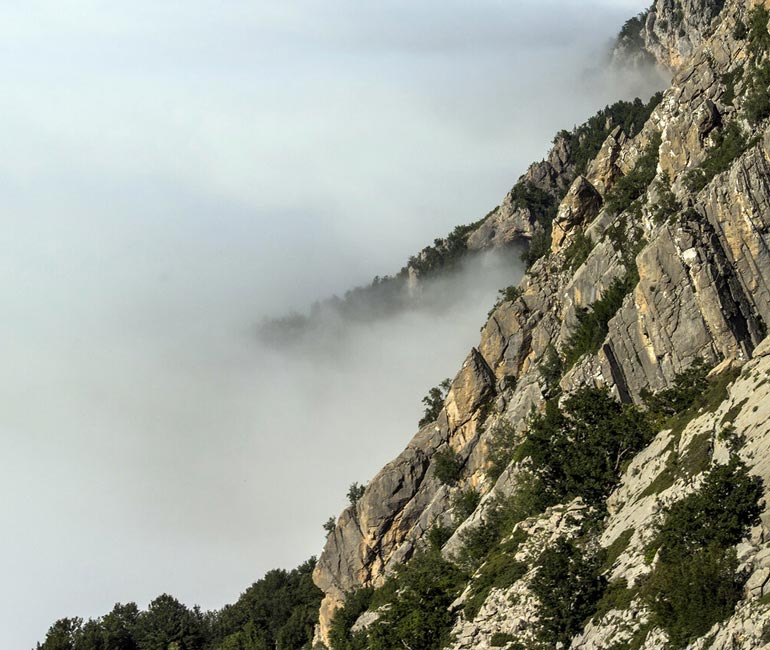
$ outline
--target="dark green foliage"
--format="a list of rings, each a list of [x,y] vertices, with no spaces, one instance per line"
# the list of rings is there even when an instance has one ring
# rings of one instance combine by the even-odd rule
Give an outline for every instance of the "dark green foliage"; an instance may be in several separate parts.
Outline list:
[[[552,344],[549,344],[541,361],[538,367],[539,372],[545,383],[545,394],[547,398],[556,395],[559,391],[559,383],[565,370],[565,366],[564,361]]]
[[[511,534],[516,524],[528,517],[540,513],[554,503],[548,500],[548,495],[543,488],[541,480],[533,474],[522,472],[517,477],[517,488],[513,495],[506,498],[498,497],[488,510],[482,523],[461,533],[462,546],[458,558],[459,565],[470,571],[477,569],[504,538]]]
[[[577,231],[575,238],[565,251],[564,256],[565,269],[574,270],[581,266],[585,261],[592,250],[594,245],[590,237],[586,235],[582,229]]]
[[[333,533],[336,527],[336,518],[332,516],[323,524],[323,528],[328,536]]]
[[[64,618],[57,621],[49,628],[46,638],[42,646],[42,650],[74,650],[75,644],[80,634],[82,627],[83,619],[77,618]]]
[[[734,160],[747,149],[749,142],[738,123],[733,121],[713,136],[714,145],[708,149],[706,158],[700,166],[689,171],[686,178],[686,184],[689,190],[696,192],[702,189],[718,174],[728,169]]]
[[[210,636],[212,646],[216,648],[221,644],[224,650],[292,650],[308,647],[312,639],[314,626],[317,622],[318,610],[323,594],[313,583],[312,574],[315,564],[315,557],[291,571],[272,570],[243,593],[235,604],[227,606],[215,615]]]
[[[728,72],[721,75],[720,80],[726,87],[721,99],[724,104],[729,106],[733,104],[735,97],[735,85],[741,78],[743,74],[743,68],[737,68],[731,72]]]
[[[746,38],[748,34],[748,29],[745,23],[741,20],[737,18],[733,31],[732,35],[735,40],[742,40]]]
[[[653,185],[655,192],[656,201],[652,208],[652,212],[653,218],[656,224],[661,224],[667,221],[670,221],[681,211],[682,207],[671,190],[669,176],[664,173],[661,178],[655,181]]]
[[[440,550],[451,537],[455,530],[453,527],[443,526],[433,526],[428,532],[427,538],[430,549]]]
[[[364,635],[351,635],[351,628],[362,613],[369,608],[374,590],[370,587],[364,587],[347,594],[343,606],[336,610],[330,624],[329,638],[332,650],[357,650],[364,647],[361,643],[364,639]]]
[[[770,62],[765,62],[752,69],[750,77],[747,86],[746,96],[743,102],[743,111],[747,119],[752,125],[756,125],[763,120],[770,116]]]
[[[366,486],[355,482],[350,485],[347,495],[346,495],[351,505],[355,506],[357,503],[363,496],[365,492]]]
[[[693,553],[686,561],[661,563],[651,576],[646,588],[648,592],[647,602],[653,613],[654,622],[666,630],[673,648],[683,648],[691,641],[703,635],[717,622],[730,616],[742,595],[742,588],[745,578],[738,570],[738,564],[734,550],[713,546]]]
[[[506,633],[497,632],[492,635],[490,641],[490,645],[493,647],[502,647],[507,646],[512,643],[516,641],[516,637],[510,634]]]
[[[629,137],[635,137],[641,130],[655,108],[662,99],[662,93],[657,93],[646,103],[637,97],[633,102],[619,101],[610,106],[605,107],[581,126],[575,128],[571,133],[567,131],[561,131],[557,137],[565,139],[568,143],[571,153],[570,158],[575,165],[577,174],[585,174],[589,163],[596,157],[600,150],[602,145],[613,129],[620,126]],[[626,25],[633,28],[637,19],[629,20]]]
[[[489,319],[495,310],[504,302],[512,302],[518,299],[522,295],[522,291],[517,285],[512,285],[498,291],[498,298],[493,306],[487,314],[487,318]]]
[[[561,409],[556,400],[548,400],[544,414],[537,415],[531,420],[523,451],[531,458],[533,469],[542,482],[541,488],[551,502],[558,503],[580,496],[589,503],[600,505],[616,484],[625,462],[646,445],[653,438],[653,432],[644,413],[632,405],[622,405],[613,399],[605,389],[583,388],[565,400]]]
[[[432,459],[434,470],[434,474],[439,481],[446,485],[454,485],[457,481],[461,473],[463,464],[455,451],[448,447],[438,451],[434,454]]]
[[[384,595],[374,599],[370,607],[386,605],[381,611],[381,617],[366,630],[365,647],[371,650],[402,650],[406,648],[419,648],[423,650],[438,650],[448,642],[453,619],[448,608],[458,595],[466,579],[466,575],[451,563],[443,559],[436,550],[417,553],[407,564],[400,567],[379,591]],[[333,646],[333,650],[339,650],[338,646]]]
[[[768,31],[768,23],[770,20],[770,12],[762,5],[757,5],[749,12],[748,21],[748,50],[754,59],[758,59],[767,51],[770,46],[770,34]]]
[[[197,610],[191,610],[170,595],[164,593],[150,603],[147,610],[140,613],[137,622],[134,634],[140,650],[167,650],[171,647],[181,650],[195,650],[203,647],[204,641],[204,631],[200,614]]]
[[[529,246],[526,252],[522,254],[521,258],[526,264],[527,268],[531,267],[536,261],[546,256],[550,253],[551,245],[552,223],[550,223],[542,229],[536,231],[530,241]]]
[[[541,227],[530,242],[528,250],[522,257],[529,267],[538,259],[550,252],[550,243],[552,223],[557,213],[558,202],[555,197],[539,188],[529,181],[521,180],[511,189],[512,202],[515,207],[529,210],[533,221]]]
[[[599,560],[597,556],[585,554],[576,543],[562,539],[542,553],[538,570],[531,582],[531,590],[537,597],[540,603],[538,611],[539,619],[539,634],[541,641],[553,647],[560,643],[567,647],[571,638],[581,630],[586,619],[593,614],[604,590],[605,580],[598,574]]]
[[[618,36],[618,42],[622,44],[633,51],[640,51],[644,50],[645,44],[641,33],[645,23],[649,11],[645,11],[626,21],[622,27]]]
[[[608,323],[621,307],[624,299],[631,292],[638,282],[638,277],[635,272],[629,272],[622,278],[616,278],[603,293],[600,299],[595,302],[588,308],[577,313],[578,322],[577,326],[568,339],[564,354],[566,367],[570,368],[584,353],[597,353],[608,332]]]
[[[426,396],[421,400],[426,407],[423,416],[417,425],[421,428],[435,421],[438,417],[443,407],[446,396],[451,386],[451,380],[448,378],[441,382],[438,386],[431,388]]]
[[[738,565],[733,546],[747,535],[751,526],[758,524],[762,509],[763,481],[758,477],[750,475],[744,463],[734,455],[728,464],[713,467],[698,491],[673,504],[669,509],[649,552],[659,549],[659,560],[645,588],[645,597],[654,614],[655,622],[666,630],[674,647],[683,647],[691,640],[702,635],[715,623],[729,616],[740,598],[746,576],[738,572]]]
[[[452,507],[456,524],[458,525],[464,521],[474,512],[480,501],[481,497],[480,493],[472,488],[457,492],[452,499]]]
[[[638,591],[634,589],[629,589],[625,577],[608,583],[599,602],[597,604],[594,619],[599,620],[611,610],[615,609],[620,610],[628,609],[634,597],[637,595]]]
[[[503,419],[499,419],[494,428],[488,445],[487,456],[490,464],[486,471],[487,476],[494,481],[498,479],[503,472],[510,463],[513,458],[516,446],[517,438],[516,432],[509,420]]]
[[[605,206],[607,210],[618,214],[629,208],[633,201],[642,196],[654,179],[656,174],[661,142],[661,134],[655,134],[642,153],[635,166],[629,173],[618,180],[607,193],[605,200]]]
[[[519,546],[526,538],[526,533],[518,530],[511,538],[502,544],[492,549],[484,563],[473,578],[470,593],[464,607],[465,620],[473,620],[493,588],[508,588],[522,577],[528,570],[527,565],[514,559]]]
[[[614,563],[627,548],[634,531],[633,529],[629,529],[620,534],[616,539],[606,550],[602,568],[602,572],[611,569]]]
[[[727,465],[718,465],[710,470],[701,488],[696,492],[673,504],[669,509],[655,541],[655,545],[661,547],[661,558],[669,562],[680,558],[684,560],[696,550],[715,545],[726,548],[738,543],[748,532],[750,527],[757,524],[763,507],[762,498],[763,490],[761,478],[750,475],[744,463],[734,456]]]
[[[642,391],[642,396],[651,414],[658,418],[664,418],[684,411],[689,408],[709,386],[707,375],[710,369],[702,358],[698,358],[689,368],[675,376],[671,388],[665,389],[653,394],[646,389]]]

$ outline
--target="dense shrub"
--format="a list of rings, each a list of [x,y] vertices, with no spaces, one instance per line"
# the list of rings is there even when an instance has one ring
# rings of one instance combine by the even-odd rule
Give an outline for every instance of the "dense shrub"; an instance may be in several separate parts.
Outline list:
[[[470,516],[474,512],[480,501],[481,497],[480,493],[472,488],[458,491],[453,497],[451,503],[456,524],[458,525]]]
[[[550,246],[552,223],[557,213],[558,201],[555,197],[539,188],[529,181],[521,180],[511,189],[512,204],[517,208],[529,210],[533,221],[540,227],[531,241],[527,252],[523,254],[522,259],[530,266],[538,259],[550,252]]]
[[[748,48],[751,55],[756,59],[760,58],[770,47],[770,34],[768,31],[768,23],[770,20],[770,12],[762,5],[758,5],[750,10],[748,18]]]
[[[451,381],[448,377],[438,385],[430,389],[428,394],[422,399],[422,403],[426,406],[423,416],[417,425],[421,428],[435,421],[438,417],[443,407],[445,399],[451,386]]]
[[[550,397],[559,392],[559,383],[565,370],[565,366],[564,361],[552,344],[549,344],[539,364],[538,369],[541,376],[545,384],[545,393],[546,397]]]
[[[627,101],[619,101],[601,110],[583,124],[575,128],[572,132],[562,130],[556,138],[563,138],[568,144],[570,151],[570,159],[575,164],[576,174],[585,174],[589,163],[596,157],[600,150],[602,145],[613,129],[620,126],[629,137],[635,137],[641,130],[655,108],[662,99],[662,93],[655,93],[647,103],[637,98],[631,102]],[[632,32],[639,18],[627,22],[624,30],[631,28]]]
[[[655,416],[667,417],[688,409],[708,387],[707,375],[710,369],[703,359],[699,358],[688,368],[675,376],[671,387],[653,394],[645,388],[642,392],[642,396],[651,414]]]
[[[379,601],[375,592],[371,605],[380,607],[381,617],[366,630],[366,648],[373,650],[402,650],[406,648],[418,648],[426,650],[438,650],[448,642],[453,619],[448,607],[458,596],[467,576],[454,565],[443,559],[439,551],[432,550],[418,553],[406,564],[400,567],[378,592],[382,592]],[[335,645],[332,650],[340,650]]]
[[[575,542],[560,539],[557,543],[545,550],[542,554],[538,563],[538,570],[531,582],[531,589],[539,601],[538,616],[539,636],[541,641],[549,647],[568,647],[571,638],[583,628],[585,620],[593,614],[603,593],[606,580],[599,575],[600,560],[597,555],[586,554]]]
[[[755,125],[770,116],[770,62],[765,62],[751,69],[751,74],[748,81],[748,86],[745,98],[743,102],[743,111],[748,121],[753,125]]]
[[[692,191],[696,192],[702,189],[718,174],[728,169],[734,160],[747,149],[749,142],[737,122],[732,122],[715,134],[713,146],[707,152],[707,157],[700,166],[689,171],[686,177],[686,186]]]
[[[351,629],[360,615],[369,608],[374,590],[369,586],[352,591],[346,595],[343,606],[336,610],[331,621],[329,635],[332,650],[358,650],[364,648],[363,642],[365,641],[364,635],[353,635]]]
[[[350,485],[347,493],[347,497],[351,505],[354,507],[363,496],[367,487],[356,482],[355,482]]]
[[[606,389],[583,388],[565,400],[561,408],[556,399],[547,401],[545,412],[535,416],[531,421],[522,450],[531,459],[533,468],[542,483],[541,488],[550,502],[557,503],[579,496],[588,502],[600,505],[617,483],[625,462],[629,460],[653,438],[653,432],[644,413],[634,406],[621,404],[612,398]]]
[[[83,623],[81,619],[62,619],[53,625],[41,647],[45,650],[176,650],[297,650],[310,647],[323,593],[314,584],[311,577],[316,559],[312,558],[293,571],[275,570],[269,572],[240,596],[237,602],[218,611],[203,612],[197,607],[189,608],[170,595],[164,594],[154,599],[143,612],[134,603],[116,604],[111,612],[100,618]]]
[[[668,510],[651,548],[659,550],[659,559],[645,589],[645,597],[654,614],[655,622],[665,629],[674,647],[684,647],[691,640],[702,635],[715,623],[729,616],[740,599],[746,576],[740,573],[733,546],[747,535],[751,526],[758,524],[762,508],[763,482],[759,477],[751,476],[742,461],[734,455],[727,465],[712,467],[698,491],[673,504]]]
[[[508,419],[499,419],[495,425],[491,435],[487,450],[487,457],[490,463],[486,471],[487,476],[494,481],[497,480],[510,463],[514,456],[517,440],[517,435],[515,429]]]
[[[438,451],[434,454],[432,459],[434,470],[434,474],[439,481],[446,485],[452,485],[456,483],[462,471],[462,462],[455,451],[448,447]]]

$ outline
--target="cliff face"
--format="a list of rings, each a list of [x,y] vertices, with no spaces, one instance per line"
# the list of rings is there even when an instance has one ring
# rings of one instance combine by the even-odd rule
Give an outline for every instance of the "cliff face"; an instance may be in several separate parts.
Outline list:
[[[559,137],[548,159],[531,167],[523,180],[561,202],[552,225],[549,252],[532,264],[516,298],[499,304],[484,325],[478,347],[470,352],[454,380],[439,419],[420,430],[402,453],[371,480],[361,500],[343,512],[315,568],[314,581],[325,593],[317,640],[326,642],[333,613],[356,587],[381,585],[387,574],[425,544],[428,530],[454,523],[453,496],[470,488],[483,494],[478,508],[441,547],[445,558],[454,558],[464,542],[463,533],[485,521],[497,497],[516,493],[522,464],[515,459],[495,481],[490,476],[489,446],[501,423],[524,437],[531,410],[541,410],[548,397],[573,394],[584,387],[607,387],[620,402],[640,405],[647,394],[671,387],[682,374],[702,359],[716,377],[737,377],[721,403],[690,418],[679,430],[663,429],[621,471],[619,483],[606,500],[597,543],[607,550],[623,546],[603,573],[605,579],[633,587],[643,582],[654,566],[644,554],[668,506],[696,490],[708,470],[733,456],[721,434],[726,421],[743,439],[734,453],[770,487],[770,344],[765,323],[770,322],[770,129],[761,104],[761,71],[767,59],[762,31],[750,31],[754,3],[735,0],[659,0],[643,18],[638,35],[647,53],[676,72],[670,87],[641,130],[631,138],[620,128],[612,129],[598,153],[583,170],[575,162],[569,138]],[[534,558],[556,540],[574,538],[588,507],[578,499],[556,505],[517,526],[528,536],[515,555],[527,570],[510,585],[492,589],[475,613],[458,609],[472,594],[471,583],[456,605],[452,648],[487,648],[495,635],[533,644],[540,607],[529,586],[538,570]],[[766,513],[736,550],[741,569],[749,576],[736,609],[709,632],[708,641],[714,648],[758,648],[767,642],[770,620],[770,516]],[[653,624],[648,605],[636,597],[595,617],[570,642],[576,648],[626,647],[644,630],[635,647],[664,648],[667,634]],[[543,230],[513,190],[468,239],[470,249],[501,245]],[[437,479],[435,454],[447,449],[454,451],[461,470],[456,484]],[[663,480],[672,463],[697,449],[707,458],[695,471]],[[548,380],[546,359],[559,358],[558,387]],[[597,345],[579,346],[576,331],[601,339]],[[707,647],[704,638],[690,641],[692,647]]]

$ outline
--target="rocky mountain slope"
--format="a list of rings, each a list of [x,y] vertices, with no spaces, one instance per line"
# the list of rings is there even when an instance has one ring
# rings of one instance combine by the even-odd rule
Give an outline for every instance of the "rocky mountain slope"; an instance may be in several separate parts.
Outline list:
[[[530,268],[520,287],[496,307],[454,379],[438,419],[423,427],[400,455],[373,478],[360,498],[341,514],[316,565],[313,580],[325,592],[315,642],[336,648],[531,647],[617,648],[758,648],[770,644],[770,516],[762,507],[770,481],[770,344],[765,323],[770,322],[770,36],[764,3],[739,0],[658,0],[646,14],[625,26],[616,57],[652,57],[675,73],[671,84],[642,125],[605,123],[606,139],[584,160],[586,132],[560,133],[547,160],[533,166],[504,200],[467,238],[468,249],[500,246],[521,237],[531,239]],[[430,601],[416,577],[428,557],[437,583],[446,578],[442,599]],[[444,616],[439,625],[416,605],[409,625],[399,608],[413,592]]]

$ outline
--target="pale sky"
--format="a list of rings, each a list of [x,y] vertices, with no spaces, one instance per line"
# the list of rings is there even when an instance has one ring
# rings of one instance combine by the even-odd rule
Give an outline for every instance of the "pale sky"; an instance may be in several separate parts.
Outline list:
[[[344,339],[284,354],[259,347],[253,331],[257,322],[399,269],[410,255],[459,224],[476,220],[499,202],[529,162],[543,157],[556,130],[570,127],[621,96],[651,95],[654,83],[602,70],[602,49],[627,18],[644,8],[646,2],[556,0],[447,2],[265,1],[108,2],[38,0],[0,5],[0,123],[3,135],[0,186],[5,235],[0,241],[0,434],[3,452],[0,456],[0,634],[3,648],[31,648],[58,617],[104,615],[116,601],[146,604],[163,591],[205,608],[221,607],[272,567],[292,568],[323,548],[322,522],[343,508],[349,483],[366,481],[410,440],[427,389],[458,370],[499,287],[517,280],[517,270],[497,264],[467,274],[444,314],[412,314],[384,325],[346,329]]]

